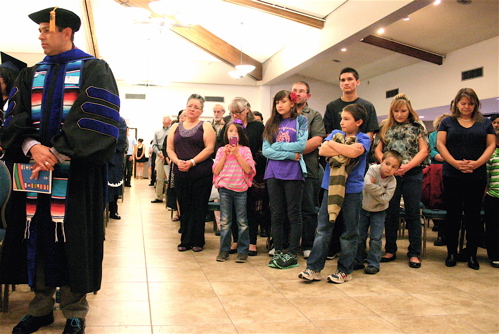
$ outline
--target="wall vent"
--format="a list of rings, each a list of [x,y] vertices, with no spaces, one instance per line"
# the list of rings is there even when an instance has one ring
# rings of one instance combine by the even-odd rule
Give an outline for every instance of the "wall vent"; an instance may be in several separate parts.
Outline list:
[[[399,89],[397,88],[398,89],[394,89],[392,90],[386,91],[386,99],[391,98],[395,96],[399,93]]]
[[[146,98],[146,94],[125,94],[125,99],[138,99],[145,100]]]
[[[481,68],[477,68],[470,70],[461,72],[461,79],[462,81],[471,79],[479,77],[483,77],[483,67],[479,67]]]
[[[205,101],[208,102],[215,102],[224,103],[224,97],[214,96],[205,96]]]

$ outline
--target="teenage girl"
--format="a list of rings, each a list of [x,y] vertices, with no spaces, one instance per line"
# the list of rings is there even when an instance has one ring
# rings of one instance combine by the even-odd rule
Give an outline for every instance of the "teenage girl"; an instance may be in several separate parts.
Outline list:
[[[249,141],[241,125],[230,121],[224,135],[223,141],[225,145],[218,149],[213,167],[213,181],[220,194],[220,250],[216,260],[222,262],[228,259],[231,243],[232,208],[235,207],[238,226],[238,255],[235,262],[242,263],[247,261],[249,246],[249,233],[246,208],[247,204],[247,190],[252,184],[252,180],[256,172],[255,165],[249,145]]]
[[[271,216],[271,228],[275,251],[273,258],[269,263],[269,267],[284,269],[298,266],[297,254],[300,242],[302,229],[301,202],[306,173],[306,169],[302,154],[308,138],[308,122],[306,116],[298,115],[295,105],[298,96],[287,90],[281,90],[274,97],[271,116],[267,122],[263,135],[263,155],[268,158],[268,163],[264,178],[266,180],[269,197]],[[290,224],[289,250],[287,254],[283,254],[284,224],[286,217]]]
[[[429,146],[427,133],[417,114],[413,109],[409,98],[404,94],[398,94],[393,99],[387,121],[382,126],[376,138],[380,141],[375,147],[375,157],[381,162],[384,151],[395,150],[402,154],[403,160],[401,165],[395,174],[397,182],[397,186],[388,208],[385,222],[386,254],[381,258],[381,262],[389,262],[396,259],[398,221],[401,197],[403,196],[406,221],[410,242],[407,255],[409,259],[409,268],[421,268],[422,233],[419,213],[423,179],[422,168],[429,164]]]

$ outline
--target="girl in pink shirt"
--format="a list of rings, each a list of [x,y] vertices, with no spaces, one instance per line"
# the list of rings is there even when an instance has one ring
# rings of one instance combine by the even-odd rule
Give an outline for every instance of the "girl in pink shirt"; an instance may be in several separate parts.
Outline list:
[[[256,173],[254,161],[249,147],[249,141],[241,125],[237,123],[231,122],[227,127],[224,138],[225,145],[218,149],[213,167],[213,172],[214,176],[213,181],[220,194],[220,222],[221,226],[220,235],[220,250],[216,260],[222,262],[228,259],[230,250],[231,240],[232,208],[235,207],[237,223],[239,227],[238,232],[238,242],[236,262],[243,263],[247,261],[249,246],[249,231],[247,221],[246,203],[247,201],[247,190],[252,184],[252,179]]]

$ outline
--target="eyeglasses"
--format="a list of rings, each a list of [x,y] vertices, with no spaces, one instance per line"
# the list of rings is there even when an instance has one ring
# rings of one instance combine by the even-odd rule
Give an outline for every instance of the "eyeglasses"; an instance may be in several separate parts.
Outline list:
[[[231,114],[240,114],[247,108],[242,109],[244,110],[238,111],[230,111]]]
[[[190,108],[198,111],[201,110],[203,109],[197,106],[189,105],[187,105],[187,108]]]

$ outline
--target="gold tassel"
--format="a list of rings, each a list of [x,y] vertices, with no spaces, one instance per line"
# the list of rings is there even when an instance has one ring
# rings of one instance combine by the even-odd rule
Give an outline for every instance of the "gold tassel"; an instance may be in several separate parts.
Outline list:
[[[56,28],[56,12],[55,12],[58,7],[57,6],[51,11],[50,12],[50,18],[49,27],[49,31],[54,33],[56,31],[55,26]]]

